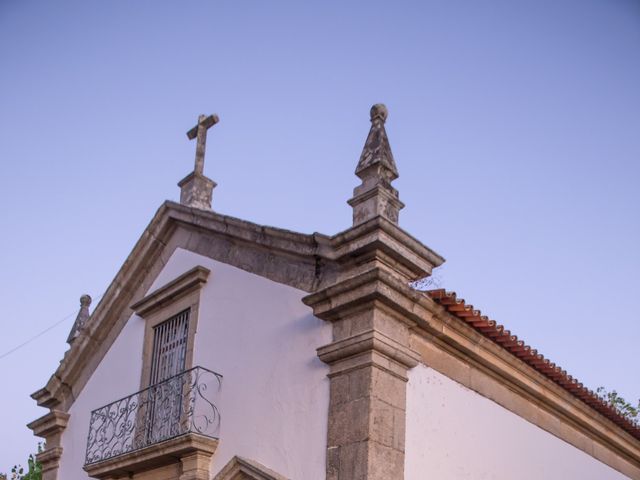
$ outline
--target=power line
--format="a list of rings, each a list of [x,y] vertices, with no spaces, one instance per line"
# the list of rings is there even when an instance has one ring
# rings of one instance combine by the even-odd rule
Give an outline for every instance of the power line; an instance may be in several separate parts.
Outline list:
[[[0,355],[0,360],[15,352],[24,347],[66,321],[70,318],[77,314],[77,312],[72,312],[60,320],[54,323],[22,343]],[[96,301],[100,299],[104,294],[101,294],[96,300]]]

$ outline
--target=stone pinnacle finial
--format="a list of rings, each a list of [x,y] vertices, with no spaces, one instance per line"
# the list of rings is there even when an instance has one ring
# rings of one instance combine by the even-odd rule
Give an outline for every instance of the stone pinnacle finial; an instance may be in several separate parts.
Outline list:
[[[388,180],[390,181],[398,177],[398,173],[384,125],[388,116],[388,110],[384,104],[376,104],[371,107],[370,113],[371,125],[370,131],[365,143],[355,174],[362,178],[361,173],[368,168],[377,164],[385,168],[385,171],[378,173],[392,177]]]
[[[207,130],[219,122],[219,117],[215,114],[211,115],[199,115],[197,124],[187,132],[187,137],[191,140],[197,138],[194,171],[177,184],[181,189],[181,194],[180,203],[184,205],[207,210],[211,209],[212,190],[216,187],[216,183],[204,175],[204,165],[207,134]]]
[[[380,119],[385,124],[388,114],[387,107],[383,104],[375,104],[371,107],[370,114],[371,122]]]
[[[71,344],[79,334],[86,322],[90,315],[89,310],[89,306],[91,305],[92,299],[88,294],[85,294],[80,297],[80,309],[67,339],[67,343]]]
[[[377,216],[381,216],[394,223],[398,223],[399,210],[405,206],[399,199],[397,190],[390,183],[399,176],[384,125],[388,116],[388,110],[384,104],[374,104],[370,111],[371,127],[355,172],[358,177],[362,180],[362,184],[354,189],[354,197],[347,202],[353,207],[353,226],[357,225]]]

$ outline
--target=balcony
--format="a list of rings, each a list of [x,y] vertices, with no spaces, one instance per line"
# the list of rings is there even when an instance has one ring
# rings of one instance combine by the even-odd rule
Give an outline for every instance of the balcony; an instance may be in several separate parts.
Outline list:
[[[166,380],[95,410],[91,414],[84,469],[94,478],[102,478],[139,471],[147,471],[160,466],[176,463],[186,455],[200,454],[211,456],[216,449],[221,417],[215,404],[221,388],[222,376],[203,367],[194,367]]]

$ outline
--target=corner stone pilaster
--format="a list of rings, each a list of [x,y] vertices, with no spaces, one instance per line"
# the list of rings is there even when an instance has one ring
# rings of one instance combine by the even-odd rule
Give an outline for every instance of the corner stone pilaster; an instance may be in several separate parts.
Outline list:
[[[413,355],[406,348],[373,330],[339,342],[335,342],[319,351],[320,358],[331,366],[331,385],[327,459],[327,479],[404,479],[405,426],[406,420],[406,370],[417,364]],[[392,356],[387,354],[392,349],[399,354]]]
[[[56,410],[51,411],[28,425],[35,435],[45,439],[45,450],[37,454],[36,458],[42,465],[42,480],[57,480],[57,474],[59,465],[59,461],[62,455],[61,438],[64,431],[67,425],[70,415],[64,412]]]
[[[315,315],[333,324],[333,342],[318,349],[318,357],[330,366],[330,396],[327,447],[327,480],[404,480],[407,372],[419,363],[419,355],[408,347],[414,322],[409,313],[417,294],[409,286],[410,280],[426,276],[442,259],[387,220],[380,217],[333,237],[333,245],[343,269],[336,282],[304,298],[303,302],[312,307]]]

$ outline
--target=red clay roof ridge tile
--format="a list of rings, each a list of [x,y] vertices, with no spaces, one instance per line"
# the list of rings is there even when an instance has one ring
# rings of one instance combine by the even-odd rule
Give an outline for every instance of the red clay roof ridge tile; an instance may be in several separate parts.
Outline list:
[[[442,306],[451,314],[466,323],[537,371],[553,381],[573,395],[638,439],[640,439],[640,426],[625,416],[614,406],[601,398],[598,394],[587,388],[575,378],[520,339],[503,326],[482,313],[472,305],[467,303],[454,292],[450,292],[443,289],[423,291],[435,301]]]

